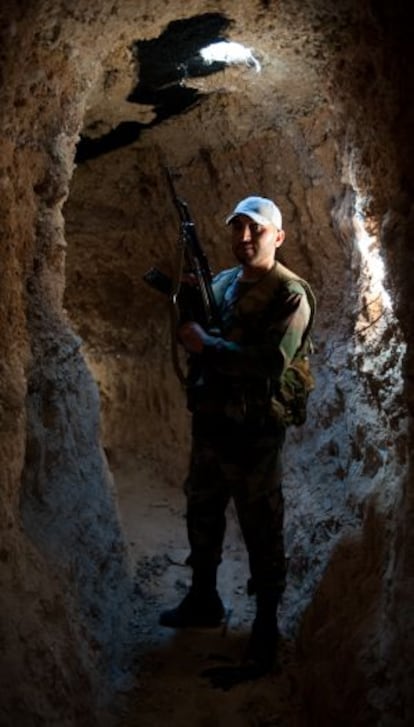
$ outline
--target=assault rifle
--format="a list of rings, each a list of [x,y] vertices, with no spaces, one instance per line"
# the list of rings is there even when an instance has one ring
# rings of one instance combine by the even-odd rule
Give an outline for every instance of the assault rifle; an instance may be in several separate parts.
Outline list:
[[[147,271],[143,277],[144,281],[160,292],[167,295],[172,303],[178,307],[178,319],[180,323],[190,320],[196,321],[206,329],[220,329],[220,318],[212,287],[212,273],[205,253],[199,240],[194,222],[189,211],[188,204],[177,195],[170,169],[166,167],[166,173],[173,200],[178,212],[180,221],[180,231],[177,246],[177,261],[174,280],[155,267]],[[193,283],[183,281],[183,276],[190,276]]]
[[[188,383],[181,370],[178,360],[178,355],[176,347],[176,330],[178,325],[190,320],[198,322],[205,330],[219,332],[221,328],[220,317],[212,286],[212,274],[208,261],[197,234],[195,224],[189,211],[188,204],[177,195],[170,169],[166,167],[166,174],[173,201],[178,212],[180,223],[179,235],[177,245],[177,259],[174,274],[172,278],[153,266],[143,276],[144,281],[158,291],[168,296],[170,304],[172,335],[172,351],[175,370],[181,382],[187,385]]]

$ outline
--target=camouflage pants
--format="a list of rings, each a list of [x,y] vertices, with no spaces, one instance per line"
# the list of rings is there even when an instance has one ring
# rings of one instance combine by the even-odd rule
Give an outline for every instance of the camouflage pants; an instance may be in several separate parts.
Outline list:
[[[285,583],[285,563],[283,533],[283,499],[281,485],[281,454],[284,438],[284,430],[270,433],[245,431],[242,426],[237,433],[224,430],[209,435],[195,434],[193,438],[189,474],[184,486],[187,499],[187,525],[191,554],[190,562],[194,569],[208,569],[220,563],[226,524],[226,509],[231,497],[234,501],[239,523],[248,553],[252,584],[256,593],[281,594]]]

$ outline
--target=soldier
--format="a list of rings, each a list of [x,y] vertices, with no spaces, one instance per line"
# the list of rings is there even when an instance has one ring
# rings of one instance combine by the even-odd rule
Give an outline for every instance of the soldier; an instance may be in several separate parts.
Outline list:
[[[278,639],[277,608],[285,586],[286,573],[283,534],[283,500],[281,484],[281,455],[287,424],[303,422],[306,398],[311,378],[307,369],[307,350],[314,309],[314,297],[308,284],[275,260],[276,252],[285,239],[280,210],[272,200],[261,197],[249,197],[239,202],[226,221],[231,230],[232,250],[238,265],[217,275],[213,282],[213,290],[221,314],[222,328],[219,335],[205,330],[197,322],[189,321],[180,326],[178,333],[180,341],[190,356],[195,374],[189,393],[188,405],[192,413],[192,447],[189,473],[185,485],[187,501],[187,529],[191,550],[192,586],[179,606],[161,613],[160,625],[174,628],[218,626],[223,618],[224,608],[216,587],[217,570],[221,560],[225,526],[225,513],[229,500],[233,498],[249,558],[250,576],[248,588],[256,596],[256,613],[244,660],[257,676],[268,672],[274,667]]]

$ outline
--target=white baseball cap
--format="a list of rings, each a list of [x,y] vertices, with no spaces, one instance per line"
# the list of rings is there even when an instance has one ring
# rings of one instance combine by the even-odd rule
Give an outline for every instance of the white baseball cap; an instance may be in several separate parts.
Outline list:
[[[238,215],[245,215],[251,218],[255,223],[266,226],[271,224],[278,230],[282,230],[282,216],[280,210],[272,200],[257,196],[251,196],[242,200],[238,203],[233,211],[226,219],[226,224],[228,224]]]

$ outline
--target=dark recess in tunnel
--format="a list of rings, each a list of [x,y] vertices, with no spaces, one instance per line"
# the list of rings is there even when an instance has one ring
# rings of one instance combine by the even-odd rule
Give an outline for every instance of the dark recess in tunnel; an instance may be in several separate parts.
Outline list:
[[[136,62],[138,83],[126,99],[131,103],[150,105],[154,108],[155,118],[147,124],[126,120],[103,136],[94,138],[82,133],[77,149],[75,160],[78,164],[133,143],[137,141],[142,131],[158,125],[167,119],[185,112],[201,101],[207,95],[183,85],[186,79],[211,75],[224,69],[225,62],[204,63],[200,54],[202,48],[212,43],[226,40],[224,33],[230,22],[227,18],[218,13],[208,13],[185,19],[171,22],[159,37],[149,41],[136,41],[131,48]]]

